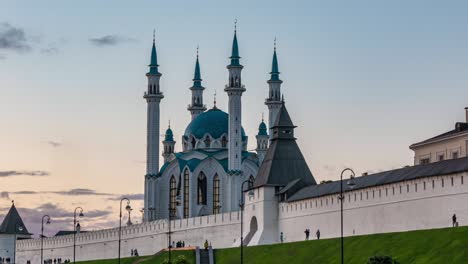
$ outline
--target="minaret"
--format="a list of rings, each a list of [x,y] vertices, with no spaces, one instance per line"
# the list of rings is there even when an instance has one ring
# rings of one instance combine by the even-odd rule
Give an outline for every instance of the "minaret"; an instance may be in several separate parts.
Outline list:
[[[174,147],[176,142],[174,141],[173,136],[173,132],[171,128],[170,127],[170,121],[169,124],[167,131],[166,129],[165,138],[163,142],[162,140],[163,145],[163,149],[164,147],[162,154],[165,163],[169,162],[170,155],[174,153]]]
[[[203,103],[203,90],[206,89],[202,86],[201,81],[202,81],[201,77],[198,52],[198,46],[197,48],[197,54],[195,68],[194,76],[193,81],[193,86],[189,88],[192,92],[192,98],[191,103],[188,107],[188,111],[190,111],[192,119],[192,120],[196,118],[199,114],[204,112],[207,108],[206,107]]]
[[[160,90],[160,80],[161,74],[158,69],[157,57],[154,34],[153,35],[153,42],[151,56],[151,61],[149,67],[149,71],[146,75],[148,79],[148,84],[147,91],[143,94],[147,102],[147,161],[145,183],[145,202],[144,206],[145,210],[144,214],[147,221],[152,221],[155,217],[156,196],[155,192],[156,186],[156,177],[159,171],[159,163],[160,111],[160,100],[164,97],[162,92]]]
[[[231,62],[227,67],[229,74],[229,78],[228,83],[224,89],[227,93],[229,98],[228,107],[229,118],[228,161],[228,169],[230,174],[241,174],[242,137],[241,134],[242,114],[241,99],[242,93],[246,90],[241,81],[241,72],[243,67],[239,62],[240,57],[239,52],[237,38],[235,29],[232,48],[232,53],[230,58]]]
[[[268,124],[270,139],[271,139],[273,134],[272,132],[272,128],[282,105],[281,96],[281,88],[282,80],[279,79],[279,72],[277,56],[276,51],[276,37],[275,39],[274,46],[274,50],[272,64],[272,69],[270,73],[271,77],[267,82],[269,85],[269,95],[265,102],[269,110],[269,117]]]
[[[269,137],[267,132],[267,128],[262,115],[262,121],[259,126],[258,133],[256,136],[257,142],[257,146],[256,151],[258,156],[259,162],[259,166],[261,165],[263,161],[268,148]]]

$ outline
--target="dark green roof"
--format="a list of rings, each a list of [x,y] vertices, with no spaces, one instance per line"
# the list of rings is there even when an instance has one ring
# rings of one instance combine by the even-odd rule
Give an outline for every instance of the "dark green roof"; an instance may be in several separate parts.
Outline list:
[[[202,81],[201,76],[199,61],[198,55],[197,54],[195,69],[193,81],[193,87],[200,88],[202,87],[201,82]]]
[[[0,234],[11,234],[26,235],[30,235],[19,214],[14,204],[13,203],[9,211],[5,217],[1,225],[0,226]],[[22,231],[18,230],[20,226],[21,228],[22,226]],[[17,228],[16,233],[15,231]]]
[[[263,120],[262,121],[260,124],[258,129],[259,129],[258,133],[259,137],[260,135],[264,136],[262,135],[266,136],[268,135],[267,132],[267,127]]]
[[[198,139],[202,139],[206,134],[210,134],[212,138],[217,139],[221,137],[224,134],[228,135],[229,119],[228,114],[221,110],[216,108],[213,108],[199,115],[193,120],[191,122],[186,129],[184,135],[187,139],[192,135]],[[243,140],[247,139],[243,128],[241,132]]]
[[[168,141],[169,142],[174,141],[173,136],[173,132],[171,128],[170,127],[166,130],[165,137],[164,141]]]
[[[276,48],[275,47],[274,51],[272,63],[272,68],[271,73],[270,71],[271,76],[270,80],[274,81],[278,81],[280,80],[279,77],[280,72],[279,71],[277,56],[276,52]]]
[[[158,66],[159,66],[157,62],[157,54],[154,39],[153,41],[150,65],[149,64],[150,69],[148,73],[149,74],[160,74],[158,70]]]
[[[239,51],[237,37],[236,31],[235,30],[234,34],[231,57],[230,56],[231,61],[230,66],[240,66],[240,64],[239,59],[241,58],[239,55]]]

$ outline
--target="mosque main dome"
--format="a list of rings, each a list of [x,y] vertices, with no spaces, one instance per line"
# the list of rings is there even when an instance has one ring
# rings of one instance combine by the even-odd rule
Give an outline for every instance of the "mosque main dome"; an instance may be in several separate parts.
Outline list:
[[[183,138],[185,143],[187,144],[188,149],[203,148],[226,148],[222,141],[227,141],[229,129],[229,115],[225,112],[217,108],[213,108],[198,115],[195,119],[191,121],[185,130]],[[244,143],[247,139],[244,129],[242,128],[242,140]]]

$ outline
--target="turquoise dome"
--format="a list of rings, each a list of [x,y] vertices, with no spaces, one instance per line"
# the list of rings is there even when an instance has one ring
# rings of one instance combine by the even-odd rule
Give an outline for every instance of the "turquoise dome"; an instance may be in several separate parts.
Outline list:
[[[165,136],[165,140],[163,141],[173,141],[173,132],[171,128],[168,128],[166,131]]]
[[[267,128],[266,124],[262,121],[260,124],[258,130],[259,128],[258,135],[268,135],[267,132]]]
[[[191,135],[198,139],[202,139],[207,133],[214,139],[218,139],[224,134],[228,135],[229,117],[227,113],[217,108],[213,108],[197,116],[187,127],[184,134],[184,138],[189,138]],[[247,139],[243,128],[241,132],[243,140]]]

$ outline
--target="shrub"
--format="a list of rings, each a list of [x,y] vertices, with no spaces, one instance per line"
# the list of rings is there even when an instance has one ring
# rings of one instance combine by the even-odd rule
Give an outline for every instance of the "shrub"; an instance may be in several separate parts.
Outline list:
[[[398,262],[391,257],[389,256],[372,256],[374,257],[370,257],[367,263],[368,264],[399,264],[399,262]]]

